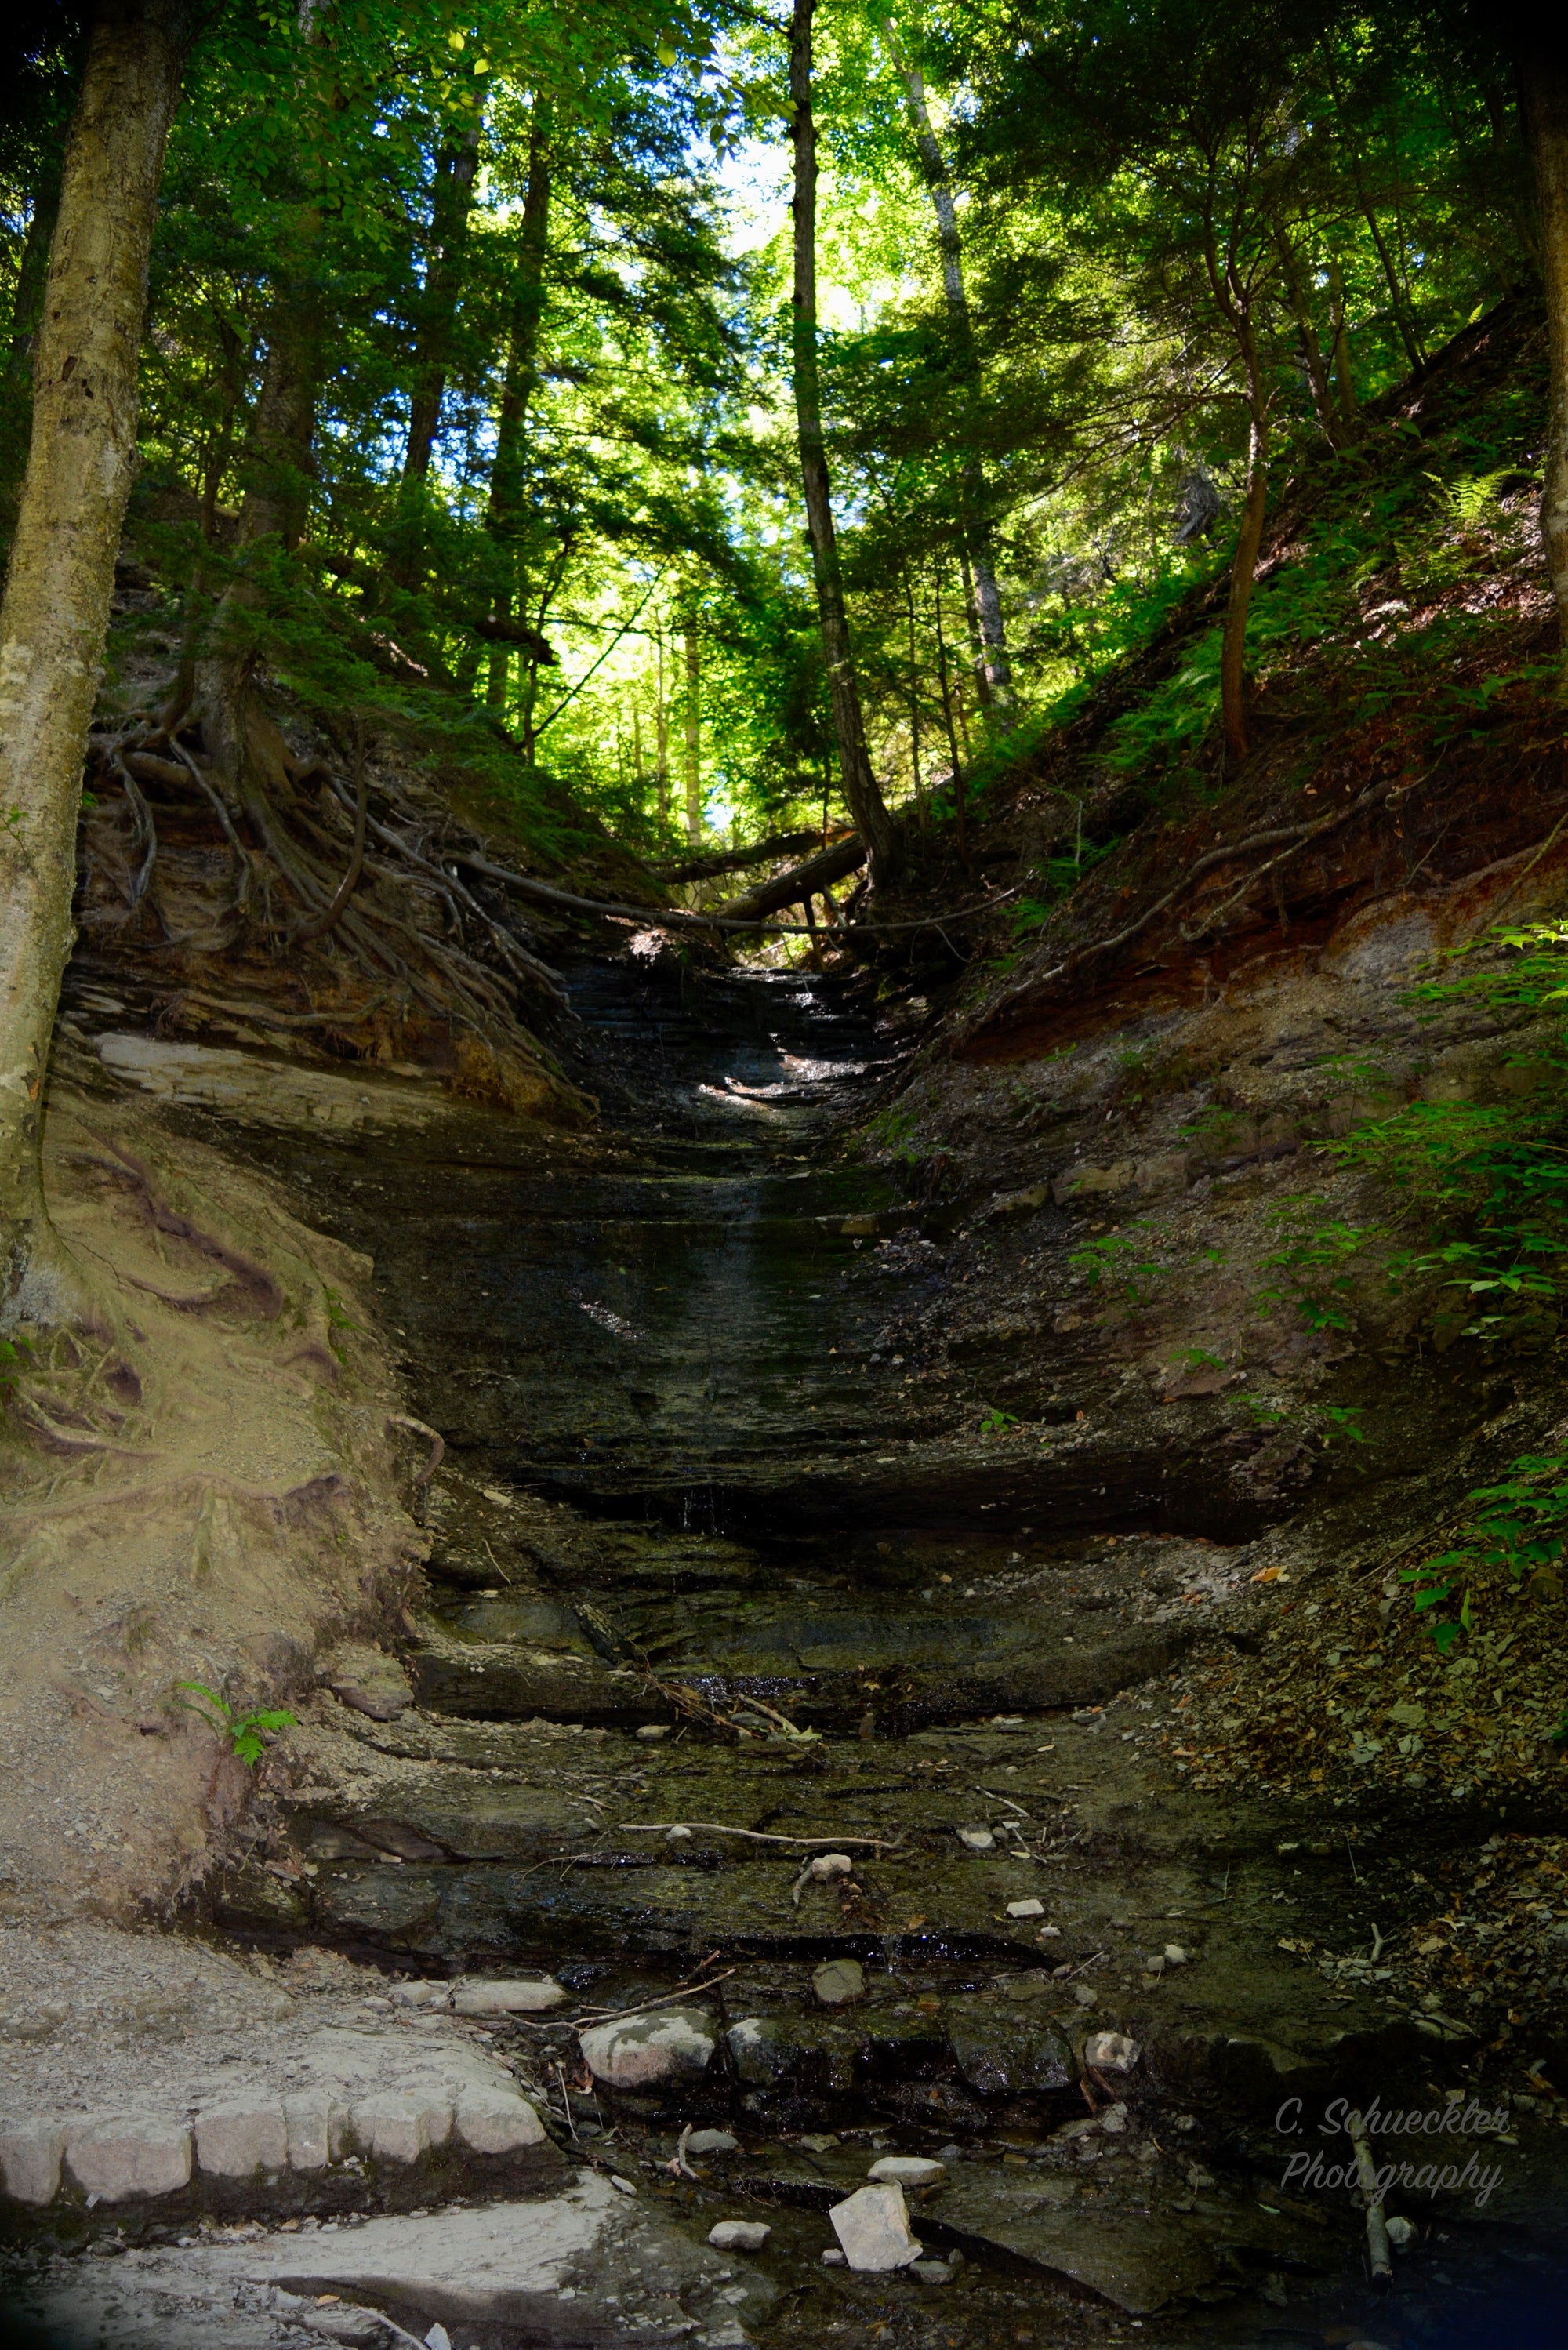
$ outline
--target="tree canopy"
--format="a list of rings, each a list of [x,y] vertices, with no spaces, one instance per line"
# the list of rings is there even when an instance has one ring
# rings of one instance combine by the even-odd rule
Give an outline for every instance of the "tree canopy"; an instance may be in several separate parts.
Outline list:
[[[161,178],[143,345],[137,530],[179,574],[192,644],[220,614],[305,699],[410,711],[485,757],[525,809],[532,778],[564,783],[640,854],[670,859],[705,832],[744,839],[843,816],[846,805],[799,476],[791,302],[791,21],[745,0],[610,0],[594,8],[492,0],[220,0],[201,18]],[[1354,464],[1362,412],[1464,323],[1535,276],[1540,245],[1510,57],[1473,15],[1428,0],[1369,10],[1272,0],[1002,0],[981,8],[824,0],[814,9],[817,314],[812,343],[866,753],[884,799],[940,821],[961,776],[1047,723],[1057,697],[1130,642],[1187,583],[1232,572],[1231,620],[1212,715],[1243,751],[1251,542],[1281,473],[1315,447]],[[9,315],[0,399],[0,494],[15,515],[41,285],[87,20],[46,9],[26,26],[26,63],[0,149],[0,294]]]

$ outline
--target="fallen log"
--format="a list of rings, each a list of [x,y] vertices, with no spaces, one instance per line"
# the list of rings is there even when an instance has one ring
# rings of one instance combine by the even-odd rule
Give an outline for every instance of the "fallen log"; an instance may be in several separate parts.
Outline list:
[[[707,879],[814,849],[820,837],[815,828],[777,835],[749,847],[698,856],[653,868],[663,882],[678,883]]]
[[[857,836],[850,835],[785,872],[713,909],[714,915],[731,920],[759,920],[779,909],[805,901],[860,868],[866,862],[866,847]]]

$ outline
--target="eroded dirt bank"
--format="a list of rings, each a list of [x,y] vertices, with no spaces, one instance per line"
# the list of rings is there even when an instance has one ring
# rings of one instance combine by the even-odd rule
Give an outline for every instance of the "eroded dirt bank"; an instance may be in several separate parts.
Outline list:
[[[1552,1354],[1416,1356],[1251,1310],[1279,1206],[1355,1097],[1324,1053],[1412,1043],[1409,1085],[1484,1084],[1507,1055],[1463,1024],[1407,1039],[1402,993],[1433,926],[1399,899],[1359,913],[1312,956],[1267,956],[1202,1001],[1108,1011],[1070,1053],[920,1063],[843,981],[728,978],[661,957],[583,963],[569,973],[600,1129],[542,1128],[383,1077],[328,1120],[278,1061],[248,1056],[243,1098],[201,1047],[139,1055],[117,1014],[80,1023],[118,1115],[222,1153],[224,1180],[319,1226],[341,1313],[324,1340],[342,1376],[317,1410],[408,1413],[446,1440],[419,1530],[390,1509],[382,1614],[341,1609],[290,1685],[300,1726],[275,1743],[219,1866],[153,1952],[207,1948],[202,1995],[109,1998],[133,1956],[62,1928],[16,1947],[5,2140],[24,2307],[59,2340],[235,2344],[392,2339],[374,2314],[487,2350],[553,2342],[1249,2343],[1274,2337],[1452,2345],[1549,2338],[1563,2139],[1552,2109],[1563,1985],[1552,1891],[1563,1821],[1559,1763],[1538,1732],[1477,1752],[1471,1692],[1417,1648],[1392,1575],[1499,1455],[1540,1441],[1558,1419]],[[1459,2118],[1435,2141],[1495,2178],[1388,2195],[1408,2230],[1391,2296],[1371,2286],[1342,2135],[1318,2129],[1334,2097]],[[889,2156],[941,2164],[902,2186],[922,2260],[880,2275],[825,2263],[836,2206]],[[1138,1222],[1135,1293],[1084,1283],[1084,1244]],[[1490,1974],[1465,1944],[1494,1886],[1519,1918]],[[1235,1092],[1220,1133],[1192,1073],[1218,1066]],[[703,2244],[728,2220],[765,2223],[762,2251]],[[404,1347],[400,1405],[375,1363],[373,1332]],[[377,1494],[428,1458],[402,1429]],[[1368,1441],[1324,1444],[1348,1409]],[[1543,1716],[1552,1659],[1533,1640]]]

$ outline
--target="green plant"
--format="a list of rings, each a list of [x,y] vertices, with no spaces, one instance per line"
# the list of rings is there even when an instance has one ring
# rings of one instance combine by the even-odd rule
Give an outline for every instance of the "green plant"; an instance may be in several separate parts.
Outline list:
[[[1326,1449],[1331,1448],[1335,1441],[1345,1439],[1355,1444],[1365,1444],[1368,1440],[1360,1422],[1365,1407],[1356,1406],[1324,1407],[1323,1419],[1326,1424],[1320,1430],[1321,1439]]]
[[[1191,1121],[1179,1129],[1180,1139],[1195,1142],[1208,1156],[1221,1157],[1236,1129],[1243,1121],[1241,1113],[1219,1104],[1210,1104],[1197,1113]]]
[[[1117,1231],[1106,1235],[1092,1239],[1068,1255],[1068,1263],[1094,1288],[1105,1288],[1118,1295],[1127,1305],[1137,1310],[1148,1305],[1170,1269],[1143,1253],[1137,1242]],[[1145,1227],[1134,1225],[1135,1232]]]
[[[992,1435],[1000,1435],[1020,1424],[1018,1417],[998,1407],[988,1405],[981,1408],[981,1431]]]
[[[0,1404],[5,1401],[18,1383],[24,1364],[24,1357],[33,1352],[30,1344],[24,1338],[0,1338]]]
[[[192,1680],[175,1683],[176,1691],[191,1692],[176,1701],[207,1723],[241,1762],[254,1768],[264,1750],[264,1733],[283,1731],[298,1726],[296,1717],[285,1710],[260,1710],[238,1713],[219,1692],[202,1683]]]
[[[1476,1586],[1504,1570],[1515,1586],[1528,1586],[1547,1596],[1561,1596],[1563,1586],[1560,1562],[1568,1544],[1568,1453],[1517,1456],[1501,1483],[1472,1490],[1466,1500],[1479,1506],[1466,1538],[1458,1547],[1419,1565],[1400,1569],[1400,1579],[1412,1586],[1417,1616],[1432,1618],[1424,1626],[1442,1654],[1477,1626]],[[1438,1619],[1430,1611],[1449,1605],[1457,1592],[1461,1595],[1457,1614]]]
[[[1323,1217],[1319,1201],[1298,1199],[1287,1202],[1271,1218],[1284,1244],[1263,1259],[1264,1265],[1278,1271],[1279,1283],[1259,1292],[1254,1302],[1260,1316],[1267,1319],[1277,1304],[1293,1306],[1311,1331],[1348,1331],[1353,1324],[1347,1303],[1355,1283],[1349,1267],[1366,1252],[1376,1230]]]
[[[916,1120],[913,1114],[906,1110],[889,1108],[877,1114],[867,1120],[864,1131],[868,1144],[902,1163],[917,1163],[921,1154],[915,1141]]]

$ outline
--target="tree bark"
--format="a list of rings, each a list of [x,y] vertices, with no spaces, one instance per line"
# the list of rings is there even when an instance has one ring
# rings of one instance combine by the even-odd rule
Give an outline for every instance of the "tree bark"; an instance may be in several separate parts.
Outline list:
[[[1252,409],[1250,426],[1248,477],[1241,524],[1233,557],[1221,649],[1221,721],[1228,748],[1237,760],[1246,757],[1250,745],[1246,712],[1245,638],[1255,571],[1263,532],[1267,500],[1267,428],[1261,385],[1254,374]]]
[[[898,861],[898,836],[871,769],[850,645],[822,421],[815,272],[816,139],[812,107],[812,37],[815,0],[794,0],[791,26],[790,82],[794,171],[794,221],[793,371],[803,484],[831,708],[844,795],[853,819],[867,848],[874,887],[893,879]]]
[[[1264,381],[1254,327],[1255,287],[1237,267],[1233,247],[1228,244],[1222,260],[1217,242],[1210,187],[1210,205],[1204,221],[1204,259],[1216,307],[1234,338],[1249,417],[1248,472],[1241,518],[1232,563],[1221,650],[1221,720],[1228,750],[1238,761],[1245,757],[1250,747],[1246,716],[1245,633],[1266,512],[1270,394]]]
[[[967,375],[978,377],[958,221],[948,168],[930,121],[922,74],[902,57],[891,16],[884,13],[879,23],[892,59],[903,81],[912,132],[936,218],[944,295]],[[985,678],[984,697],[987,709],[1004,729],[1016,718],[1015,699],[990,527],[984,518],[985,477],[978,459],[970,458],[962,470],[965,496],[964,536],[971,567]]]
[[[103,0],[93,28],[78,109],[67,140],[36,351],[31,443],[0,622],[0,1203],[9,1291],[24,1314],[47,1318],[46,1263],[53,1255],[39,1162],[44,1085],[61,975],[74,940],[71,913],[83,757],[98,684],[119,535],[136,463],[138,366],[157,192],[192,26],[184,0]]]
[[[1568,651],[1568,63],[1560,35],[1541,28],[1519,55],[1519,78],[1523,122],[1533,165],[1540,217],[1542,262],[1549,329],[1549,407],[1541,510],[1541,525],[1564,650]]]
[[[1350,351],[1344,277],[1337,262],[1329,263],[1328,278],[1332,344],[1332,362],[1343,437],[1348,438],[1356,427],[1356,402]]]
[[[545,296],[545,281],[551,192],[551,161],[548,143],[554,120],[548,100],[535,102],[530,132],[528,176],[519,234],[517,274],[514,281],[505,374],[498,413],[496,447],[486,514],[486,528],[500,543],[507,577],[494,598],[493,615],[498,620],[513,618],[516,602],[515,538],[524,508],[524,465],[528,410],[538,382],[538,350]],[[493,708],[505,705],[508,682],[508,654],[499,647],[491,653],[486,700]]]
[[[0,520],[8,524],[14,515],[17,486],[26,463],[31,415],[35,345],[41,315],[50,249],[58,212],[64,149],[51,144],[42,159],[34,189],[32,211],[19,265],[11,323],[10,348],[0,393]]]
[[[661,880],[671,884],[716,878],[759,864],[775,862],[787,855],[797,855],[814,847],[819,837],[815,829],[777,835],[744,847],[712,852],[654,868]]]
[[[656,688],[656,783],[658,815],[661,833],[668,829],[670,814],[669,757],[669,718],[665,682],[663,627],[661,619],[655,625],[657,660]]]
[[[445,390],[468,237],[473,182],[478,162],[481,126],[477,120],[456,147],[446,150],[439,159],[431,213],[430,251],[420,306],[409,426],[399,494],[399,509],[389,575],[398,587],[416,591],[424,569],[423,502]]]
[[[799,903],[858,868],[867,859],[865,845],[853,834],[822,850],[799,866],[710,910],[729,919],[759,920],[786,906]]]
[[[702,839],[703,819],[701,771],[701,648],[694,619],[689,618],[684,629],[683,643],[686,689],[684,710],[684,795],[687,840],[692,848],[699,847]]]
[[[1331,447],[1339,447],[1341,439],[1341,421],[1334,398],[1329,373],[1302,281],[1297,256],[1284,225],[1276,220],[1275,234],[1287,301],[1297,332],[1299,347],[1316,419]]]

